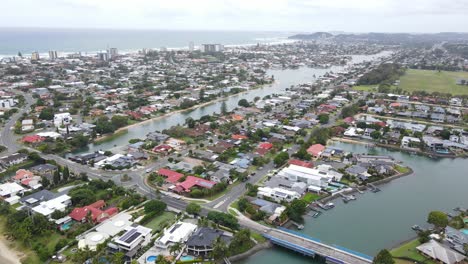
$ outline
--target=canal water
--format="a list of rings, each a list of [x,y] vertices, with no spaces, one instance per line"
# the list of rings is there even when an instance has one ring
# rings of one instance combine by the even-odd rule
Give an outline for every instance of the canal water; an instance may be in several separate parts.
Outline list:
[[[184,124],[186,119],[191,116],[194,119],[198,119],[202,116],[220,112],[222,102],[218,101],[208,105],[191,110],[171,114],[166,117],[154,120],[128,128],[127,133],[108,141],[98,144],[91,144],[86,148],[81,149],[73,154],[79,154],[101,150],[110,150],[117,147],[121,147],[127,145],[129,140],[135,138],[144,138],[148,133],[156,131],[161,131],[178,124]],[[323,69],[303,67],[298,69],[272,70],[268,71],[268,75],[274,75],[276,81],[272,84],[258,89],[254,89],[237,95],[226,98],[225,102],[228,110],[231,110],[238,106],[238,100],[243,99],[251,101],[257,96],[262,98],[265,96],[283,92],[292,85],[315,81],[319,77],[330,71],[337,72],[343,70],[343,66],[331,66],[333,67]],[[380,53],[372,55],[352,55],[351,63],[356,64],[365,61],[371,61],[392,54],[388,50]]]
[[[390,155],[413,169],[414,173],[380,186],[381,192],[373,193],[368,191],[363,194],[355,194],[358,200],[345,204],[339,199],[335,200],[336,207],[326,212],[317,218],[305,216],[305,228],[301,232],[330,244],[336,244],[363,253],[373,256],[382,248],[391,248],[406,240],[415,237],[415,232],[411,230],[411,226],[416,224],[424,226],[429,212],[433,210],[450,211],[455,207],[468,207],[468,159],[431,159],[427,157],[408,154],[383,148],[368,149],[362,145],[338,142],[334,142],[333,145],[353,153],[368,153],[378,155]],[[241,262],[243,264],[260,264],[283,263],[294,264],[317,263],[310,259],[280,248],[275,247],[260,252]]]

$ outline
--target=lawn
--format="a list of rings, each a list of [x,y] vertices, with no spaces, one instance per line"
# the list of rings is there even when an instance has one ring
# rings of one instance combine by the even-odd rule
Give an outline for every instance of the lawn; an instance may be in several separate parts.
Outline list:
[[[372,92],[376,92],[377,90],[378,85],[355,85],[357,86],[353,86],[352,89],[356,91]]]
[[[398,172],[403,174],[408,172],[411,170],[407,167],[401,166],[400,165],[396,165],[395,168],[396,172],[397,170]]]
[[[163,229],[163,225],[170,222],[174,219],[176,215],[172,212],[167,212],[167,211],[162,214],[155,217],[149,222],[146,224],[144,224],[144,226],[150,228],[155,231],[159,231]]]
[[[428,259],[422,255],[417,251],[416,247],[420,245],[420,242],[416,239],[411,241],[401,245],[401,246],[392,250],[391,251],[392,256],[395,257],[403,257],[412,259],[416,261],[428,264],[434,264],[436,263]]]
[[[418,70],[408,69],[404,75],[400,79],[400,87],[404,90],[411,92],[416,91],[425,91],[429,93],[435,92],[444,93],[450,93],[453,95],[468,95],[468,86],[456,85],[456,80],[459,78],[468,78],[468,72],[454,72],[442,71],[440,72],[432,70]]]
[[[303,196],[303,200],[307,202],[307,203],[311,203],[311,202],[316,200],[320,198],[321,196],[317,194],[311,193],[306,193],[304,197]]]

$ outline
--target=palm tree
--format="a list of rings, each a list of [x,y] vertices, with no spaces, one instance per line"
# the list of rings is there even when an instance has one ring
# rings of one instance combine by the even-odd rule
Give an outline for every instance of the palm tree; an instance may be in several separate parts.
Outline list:
[[[182,249],[182,244],[180,242],[176,242],[178,243],[173,243],[175,244],[171,245],[169,250],[170,254],[177,253],[179,253]]]
[[[225,258],[228,254],[228,248],[225,242],[219,237],[218,237],[213,244],[213,249],[211,253],[213,258],[215,261],[216,262]]]

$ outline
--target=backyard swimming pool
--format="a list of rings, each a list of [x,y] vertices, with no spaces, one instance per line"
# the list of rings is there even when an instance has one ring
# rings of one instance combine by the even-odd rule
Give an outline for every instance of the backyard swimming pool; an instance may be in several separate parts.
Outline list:
[[[70,222],[62,224],[60,228],[61,230],[65,231],[69,229],[70,229],[70,228],[73,224],[74,223],[70,221]]]
[[[461,232],[467,235],[468,235],[468,229],[462,229]]]
[[[195,259],[195,257],[191,256],[182,256],[180,259],[180,261],[191,261]]]
[[[158,257],[156,256],[148,256],[146,260],[149,262],[155,262],[156,261]]]

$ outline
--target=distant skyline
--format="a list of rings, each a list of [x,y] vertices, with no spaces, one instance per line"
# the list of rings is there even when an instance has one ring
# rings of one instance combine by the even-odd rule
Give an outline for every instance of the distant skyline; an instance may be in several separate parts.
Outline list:
[[[291,31],[298,32],[333,31],[360,32],[402,32],[423,33],[446,32],[466,32],[468,21],[468,1],[464,0],[296,0],[202,0],[195,1],[179,0],[43,0],[16,0],[3,2],[1,6],[3,11],[0,20],[1,27],[85,28],[188,30]]]

